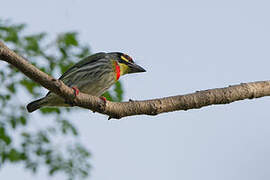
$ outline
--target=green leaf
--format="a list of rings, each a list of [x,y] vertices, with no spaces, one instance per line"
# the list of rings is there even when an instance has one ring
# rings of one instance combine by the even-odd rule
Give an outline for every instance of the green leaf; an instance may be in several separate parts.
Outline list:
[[[101,96],[105,97],[108,101],[113,101],[113,99],[110,93],[108,91],[106,92]]]
[[[31,169],[33,173],[35,173],[37,169],[38,165],[36,162],[27,162],[26,164],[26,168]]]
[[[38,135],[38,141],[44,143],[49,143],[50,141],[46,133],[44,132],[39,132]]]
[[[11,149],[8,155],[9,160],[12,162],[13,162],[21,160],[21,155],[17,150],[13,149]]]
[[[11,125],[12,128],[15,129],[17,124],[16,119],[15,117],[11,117],[11,119],[9,121]]]
[[[26,125],[27,121],[25,117],[21,116],[19,119],[22,125]]]
[[[7,100],[10,100],[11,96],[12,95],[8,94],[3,97]]]
[[[116,92],[117,101],[120,102],[123,100],[123,89],[121,84],[118,80],[115,84],[114,88],[115,94]]]
[[[18,41],[18,36],[17,32],[12,30],[13,29],[8,29],[8,37],[7,35],[4,39],[4,41],[8,42],[12,42],[17,43]]]
[[[73,64],[74,63],[68,63],[68,64],[64,62],[60,64],[59,65],[59,66],[61,70],[61,72],[62,74],[68,70]]]
[[[85,57],[89,55],[90,54],[90,50],[88,46],[84,46],[86,47],[81,47],[80,51],[77,55],[76,53],[76,57],[80,59]]]
[[[42,108],[40,109],[43,114],[49,114],[53,113],[60,114],[60,109],[55,107],[44,107],[46,108]]]
[[[60,47],[59,49],[63,57],[61,58],[67,58],[67,53],[65,48],[64,47]]]
[[[44,38],[46,34],[44,33],[40,33],[40,34],[25,36],[24,38],[25,44],[25,48],[27,51],[31,51],[35,53],[35,55],[37,55],[41,54],[40,43],[40,41]]]
[[[26,138],[30,138],[30,134],[26,132],[24,132],[20,134],[22,135],[22,136]]]
[[[60,40],[61,41],[66,45],[64,46],[78,46],[77,35],[77,33],[75,32],[70,32],[63,34]]]
[[[78,134],[77,130],[76,129],[69,121],[65,120],[59,120],[59,124],[60,122],[62,129],[62,133],[64,134],[68,134],[66,133],[70,132],[74,135],[77,136]]]
[[[8,90],[12,93],[15,93],[16,92],[15,88],[15,84],[14,83],[10,83],[12,84],[7,85]]]
[[[11,139],[6,133],[6,131],[4,127],[0,127],[0,140],[4,141],[6,145],[9,145],[11,143]]]
[[[22,79],[20,82],[20,84],[24,86],[30,93],[34,93],[34,88],[38,85],[36,83],[31,80],[27,79]]]
[[[109,101],[118,102],[122,101],[123,97],[123,91],[122,86],[120,81],[118,81],[118,83],[117,81],[113,87],[113,92],[109,91],[105,92],[102,96],[106,98]]]
[[[10,23],[4,22],[5,23],[1,22],[0,22],[0,32],[1,36],[4,41],[9,42],[20,44],[19,41],[19,34],[26,26],[25,24],[13,25],[8,24]]]
[[[60,169],[60,168],[56,166],[56,167],[51,168],[49,172],[50,175],[52,175]]]

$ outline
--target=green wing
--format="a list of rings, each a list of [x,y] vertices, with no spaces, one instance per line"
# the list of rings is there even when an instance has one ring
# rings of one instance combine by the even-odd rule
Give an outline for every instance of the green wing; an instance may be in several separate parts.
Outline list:
[[[63,74],[59,79],[62,80],[70,73],[87,64],[95,62],[99,60],[100,59],[101,59],[105,58],[106,54],[107,53],[102,52],[101,53],[97,53],[87,57],[83,58],[82,60],[75,64],[71,67],[64,73]],[[45,95],[47,96],[51,93],[50,91]]]
[[[85,65],[91,63],[93,63],[99,60],[100,59],[104,58],[106,55],[106,53],[102,52],[101,53],[97,53],[87,57],[83,58],[82,60],[75,64],[66,71],[59,79],[61,80],[65,78],[66,76],[67,75],[72,72]]]

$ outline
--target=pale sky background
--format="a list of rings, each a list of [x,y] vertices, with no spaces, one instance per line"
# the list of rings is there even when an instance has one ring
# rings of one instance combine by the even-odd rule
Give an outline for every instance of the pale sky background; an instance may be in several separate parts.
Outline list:
[[[136,62],[147,69],[147,73],[126,76],[122,78],[126,94],[124,99],[144,99],[189,93],[199,90],[226,86],[246,82],[261,80],[269,80],[270,58],[270,1],[260,1],[237,0],[229,1],[175,1],[171,0],[123,1],[50,0],[45,1],[37,0],[2,0],[0,10],[0,18],[9,18],[15,22],[23,22],[28,24],[30,32],[48,31],[52,36],[59,32],[74,30],[79,31],[81,39],[92,47],[92,52],[107,51],[122,51],[133,57]],[[212,106],[197,110],[181,111],[153,116],[138,116],[128,117],[118,121],[107,121],[105,115],[93,114],[86,110],[75,115],[71,119],[77,126],[80,132],[80,138],[84,145],[91,150],[93,168],[89,179],[96,180],[200,180],[270,180],[270,147],[269,143],[270,133],[269,111],[270,103],[270,97],[266,97],[255,100],[247,100],[226,105]],[[64,176],[47,177],[45,170],[34,176],[20,166],[8,165],[0,171],[0,179],[10,179],[43,180],[50,179],[59,180]]]

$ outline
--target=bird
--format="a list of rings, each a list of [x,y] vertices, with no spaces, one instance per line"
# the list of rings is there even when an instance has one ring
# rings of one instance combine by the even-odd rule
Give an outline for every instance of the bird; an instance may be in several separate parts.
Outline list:
[[[111,87],[115,83],[119,80],[120,76],[127,74],[136,73],[146,72],[146,70],[140,66],[136,64],[130,56],[124,53],[118,52],[111,52],[107,53],[101,52],[86,57],[81,60],[68,69],[67,71],[63,73],[59,80],[63,81],[65,84],[73,89],[76,96],[80,92],[99,97]],[[71,106],[63,98],[50,91],[44,97],[39,99],[32,102],[27,105],[28,112],[32,112],[43,107],[57,107],[62,106],[66,107]],[[105,97],[102,99],[106,101]]]

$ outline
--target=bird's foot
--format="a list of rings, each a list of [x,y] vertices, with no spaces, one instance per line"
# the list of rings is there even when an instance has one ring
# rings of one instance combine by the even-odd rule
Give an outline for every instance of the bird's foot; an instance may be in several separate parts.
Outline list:
[[[106,97],[101,96],[100,98],[106,105],[107,100]]]
[[[74,87],[70,87],[73,89],[74,93],[74,97],[75,99],[78,94],[79,94],[79,90],[76,86],[72,86]],[[74,104],[73,100],[65,100],[65,103],[71,106],[71,107],[75,105]]]
[[[71,87],[74,91],[75,98],[79,93],[79,90],[76,86],[72,86],[74,87]]]

